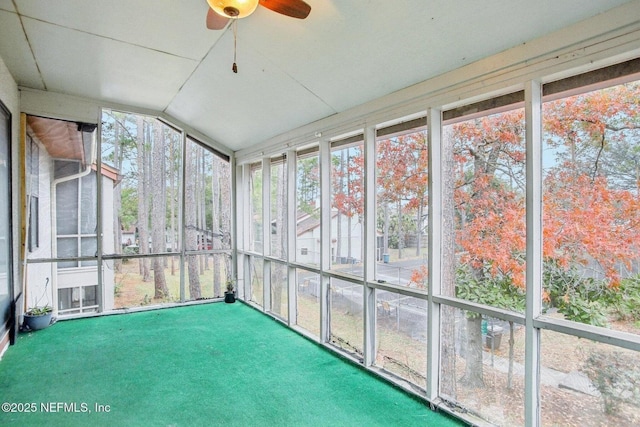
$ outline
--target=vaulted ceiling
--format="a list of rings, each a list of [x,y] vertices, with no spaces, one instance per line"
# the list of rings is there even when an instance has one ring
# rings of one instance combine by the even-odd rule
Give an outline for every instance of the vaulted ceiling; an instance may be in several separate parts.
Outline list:
[[[252,15],[237,22],[237,74],[232,73],[234,39],[231,27],[216,31],[207,30],[204,23],[208,7],[206,0],[0,0],[0,56],[20,86],[133,106],[167,113],[233,150],[245,149],[282,133],[348,109],[499,52],[603,12],[630,0],[483,0],[306,0],[313,8],[307,20],[291,19],[261,7]]]

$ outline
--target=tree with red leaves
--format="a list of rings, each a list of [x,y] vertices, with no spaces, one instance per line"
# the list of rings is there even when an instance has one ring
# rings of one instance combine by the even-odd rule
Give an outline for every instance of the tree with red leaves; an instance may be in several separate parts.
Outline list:
[[[559,285],[551,273],[545,275],[545,298],[548,304],[555,306],[569,319],[597,324],[602,323],[602,303],[585,300],[586,292],[580,288],[590,286],[599,273],[604,291],[617,287],[623,274],[639,259],[640,223],[640,106],[640,84],[634,83],[544,103],[545,151],[543,157],[545,164],[543,187],[543,256],[546,272],[559,267],[560,273],[573,274],[581,268],[585,277],[569,286]],[[518,300],[510,297],[524,294],[526,229],[525,224],[525,155],[523,110],[519,109],[453,124],[449,130],[457,170],[455,183],[457,265],[467,278],[456,283],[456,296],[509,309],[516,309],[504,304]],[[471,386],[482,386],[481,317],[470,315],[468,319],[467,366],[463,382]],[[586,266],[596,269],[595,277],[587,277]],[[507,279],[508,287],[493,286]],[[503,295],[492,295],[496,290]]]
[[[384,253],[388,252],[390,212],[395,214],[397,226],[395,228],[399,257],[402,258],[402,250],[405,246],[404,235],[409,225],[416,234],[416,256],[421,255],[422,237],[428,204],[428,155],[427,134],[425,130],[413,132],[377,141],[377,200],[382,212],[382,218],[379,218],[379,226],[382,230],[384,243]],[[407,225],[404,219],[406,215],[414,215]]]

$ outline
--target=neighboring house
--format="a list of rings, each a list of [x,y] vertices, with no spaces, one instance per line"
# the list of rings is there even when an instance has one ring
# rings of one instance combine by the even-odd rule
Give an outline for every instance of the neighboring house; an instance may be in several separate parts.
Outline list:
[[[332,263],[342,264],[362,262],[363,246],[362,223],[358,216],[352,217],[350,222],[346,215],[339,215],[337,209],[332,209],[331,216],[331,255]],[[316,209],[312,214],[301,211],[297,211],[297,246],[296,261],[311,265],[320,265],[320,243],[321,239],[320,222],[320,210]],[[340,241],[338,241],[338,226],[341,231]]]
[[[95,156],[95,128],[70,122],[27,116],[26,165],[26,195],[28,207],[27,246],[26,250],[28,260],[50,260],[58,258],[95,257],[97,252],[97,188]],[[58,316],[109,310],[114,306],[114,272],[106,262],[102,274],[102,289],[99,289],[97,259],[77,260],[29,262],[26,272],[26,306],[50,304]],[[118,172],[103,164],[100,175],[102,182],[103,218],[112,219],[113,189],[118,180]],[[103,247],[113,247],[113,221],[105,220],[103,224]]]

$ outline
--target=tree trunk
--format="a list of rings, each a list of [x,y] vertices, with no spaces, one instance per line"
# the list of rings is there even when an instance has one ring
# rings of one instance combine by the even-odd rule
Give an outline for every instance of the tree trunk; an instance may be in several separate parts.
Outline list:
[[[148,245],[149,241],[148,228],[148,204],[147,200],[148,192],[148,180],[147,165],[148,167],[147,157],[145,123],[142,116],[137,116],[137,148],[138,178],[137,183],[138,213],[137,217],[138,239],[138,249],[140,254],[149,254]],[[144,283],[150,281],[150,272],[148,259],[142,258],[139,260],[140,270],[140,274]]]
[[[283,293],[282,284],[282,279],[286,266],[280,263],[273,263],[272,266],[273,270],[272,277],[273,279],[271,283],[271,311],[282,316],[283,316],[282,309],[282,297]]]
[[[212,192],[212,204],[211,208],[212,212],[212,230],[214,234],[212,237],[212,250],[218,250],[222,249],[220,230],[221,232],[219,211],[221,206],[220,201],[221,177],[221,161],[217,156],[213,156],[211,180]],[[213,278],[214,296],[222,296],[221,277],[220,265],[221,263],[221,255],[217,253],[213,255]]]
[[[352,226],[352,217],[350,214],[347,218],[347,259],[349,263],[352,258],[353,258],[352,249],[352,235],[351,237],[352,231],[351,232]]]
[[[189,291],[189,298],[192,300],[197,300],[202,298],[201,291],[199,276],[198,260],[196,254],[187,256],[188,269]]]
[[[509,341],[509,361],[508,370],[507,389],[512,391],[513,387],[513,382],[514,360],[514,346],[515,342],[514,331],[514,325],[513,321],[509,321],[510,336]]]
[[[463,379],[465,385],[476,388],[484,386],[483,375],[483,354],[482,331],[482,316],[475,313],[467,313],[467,333],[466,362],[465,373]],[[478,283],[483,283],[485,279],[482,268],[472,268],[472,274]]]
[[[221,186],[220,193],[220,204],[218,208],[221,212],[220,216],[221,220],[220,233],[222,234],[221,241],[221,245],[223,249],[231,249],[231,205],[232,201],[231,196],[231,184],[230,180],[231,166],[229,162],[223,161],[219,161],[220,172],[218,177],[223,180],[221,182],[225,184]],[[224,258],[225,274],[225,280],[233,279],[232,277],[231,262],[231,257],[226,255],[220,255]]]
[[[276,224],[276,234],[274,237],[277,243],[274,248],[275,250],[273,255],[278,258],[285,258],[286,254],[286,234],[285,232],[286,194],[285,190],[286,186],[285,172],[286,174],[286,163],[277,164],[275,185],[276,197],[275,216]],[[274,263],[274,273],[272,276],[275,280],[272,284],[271,294],[272,298],[272,311],[283,316],[282,310],[283,280],[286,276],[286,265],[279,263]],[[277,287],[272,285],[277,282]]]
[[[196,183],[194,177],[196,171],[197,147],[195,143],[189,142],[185,154],[185,166],[187,169],[187,178],[185,184],[185,197],[188,202],[185,205],[185,248],[192,251],[197,249],[198,243],[198,232],[196,228],[196,207],[195,201]],[[193,255],[187,256],[189,289],[189,298],[193,300],[201,298],[201,293],[198,264],[197,256]]]
[[[207,188],[209,184],[207,165],[212,170],[211,160],[212,162],[212,157],[211,153],[203,151],[202,174],[202,214],[201,212],[203,229],[208,231],[204,232],[204,249],[209,250],[209,239],[211,239],[211,248],[213,244],[213,237],[211,233],[214,229],[213,224],[209,224],[207,221]],[[210,259],[210,255],[207,254],[203,255],[204,261],[204,269],[209,271],[210,267],[209,263]],[[210,194],[213,200],[214,195]],[[211,171],[211,176],[213,176],[213,172]],[[213,208],[212,210],[212,216],[213,214]]]
[[[481,329],[482,320],[482,316],[474,313],[467,316],[467,333],[466,360],[465,373],[461,381],[464,384],[469,387],[478,388],[484,386],[483,374],[482,327]]]
[[[351,205],[356,203],[351,199],[351,175],[349,165],[350,167],[351,157],[349,151],[347,150],[346,170],[349,172],[346,182],[347,199],[349,207],[349,213],[347,217],[347,262],[349,262],[352,257],[352,229],[351,231],[352,223],[352,214],[353,210]]]
[[[200,181],[201,185],[200,218],[200,224],[201,222],[203,250],[209,250],[209,240],[211,237],[210,232],[212,229],[207,223],[207,185],[208,187],[207,171],[208,159],[210,158],[211,154],[202,148],[201,171],[201,176]],[[203,273],[210,269],[209,262],[209,255],[204,253],[201,257],[203,262]]]
[[[403,227],[402,208],[401,203],[402,203],[400,199],[398,199],[397,206],[398,223],[397,227],[398,247],[398,258],[401,259],[403,258],[404,239],[403,234],[404,234]]]
[[[449,145],[444,143],[442,169],[442,217],[433,220],[439,220],[442,225],[442,272],[441,293],[446,296],[455,296],[455,270],[456,266],[455,247],[455,213],[454,194],[455,180],[453,151]],[[440,333],[441,339],[440,362],[441,366],[440,393],[455,401],[457,392],[455,339],[456,335],[455,319],[456,309],[446,305],[441,305],[441,329]]]
[[[389,206],[388,201],[384,200],[384,213],[383,236],[383,254],[389,254],[389,221],[390,223]]]
[[[340,208],[338,208],[338,212],[336,218],[336,239],[335,258],[335,262],[339,263],[342,256],[342,214]],[[338,192],[344,192],[345,174],[345,155],[344,150],[341,150],[340,155],[340,168],[339,183]]]
[[[151,211],[152,237],[153,253],[161,253],[166,251],[166,225],[165,160],[165,144],[162,126],[159,122],[155,121],[153,125],[153,129],[154,135],[152,148],[151,199],[152,206]],[[164,260],[160,256],[153,259],[155,299],[165,299],[169,294],[164,271]]]
[[[422,236],[422,224],[423,208],[423,204],[421,200],[417,210],[416,227],[417,228],[416,235],[416,244],[417,242],[416,251],[416,256],[421,256]]]
[[[484,385],[482,355],[483,349],[481,323],[482,317],[474,313],[467,314],[467,335],[466,362],[465,373],[463,377],[464,384],[470,387],[481,387]],[[474,180],[479,180],[486,176],[493,177],[497,167],[497,158],[500,152],[498,148],[494,146],[481,154],[478,150],[474,152]],[[481,287],[484,282],[485,278],[482,266],[478,267],[480,268],[471,267],[472,274]],[[479,200],[483,200],[483,195],[481,191],[477,191],[472,197],[471,203],[475,203]]]
[[[176,181],[178,182],[181,180],[176,180],[176,164],[175,166],[176,159],[174,142],[172,139],[170,148],[169,171],[170,217],[170,230],[169,241],[172,252],[177,252],[176,231],[176,202],[177,198],[176,185]],[[175,276],[176,272],[175,260],[176,256],[170,256],[170,272],[171,276]]]
[[[118,181],[116,186],[114,187],[113,202],[113,223],[115,234],[115,242],[114,246],[115,254],[122,254],[122,223],[121,214],[122,198],[121,194],[122,190],[122,181]],[[117,121],[114,126],[113,159],[114,168],[121,172],[121,164],[120,143],[121,131],[119,123]],[[120,273],[122,270],[122,260],[117,258],[114,262],[114,268],[115,272]]]
[[[198,250],[206,250],[207,237],[205,232],[204,234],[205,227],[202,220],[203,216],[204,196],[204,176],[203,174],[204,150],[200,147],[195,148],[197,155],[194,178],[196,187],[194,203],[196,208],[196,221],[195,223],[198,230]],[[204,274],[204,256],[197,256],[200,276]]]

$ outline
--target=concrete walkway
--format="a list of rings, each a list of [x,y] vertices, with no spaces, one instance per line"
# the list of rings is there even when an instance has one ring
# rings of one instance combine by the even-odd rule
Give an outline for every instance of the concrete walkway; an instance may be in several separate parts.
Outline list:
[[[540,383],[548,386],[568,389],[592,396],[599,397],[600,393],[593,385],[586,375],[578,371],[574,371],[566,373],[549,368],[540,367]],[[508,373],[509,366],[509,362],[508,358],[493,355],[489,352],[483,351],[483,363],[501,372]],[[524,377],[525,374],[523,365],[514,361],[513,366],[513,375]]]

